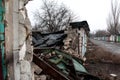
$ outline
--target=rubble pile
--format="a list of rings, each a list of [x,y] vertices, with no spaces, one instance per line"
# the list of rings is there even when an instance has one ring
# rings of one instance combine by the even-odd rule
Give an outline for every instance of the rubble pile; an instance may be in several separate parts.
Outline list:
[[[80,56],[80,54],[78,54],[78,37],[76,33],[76,30],[69,29],[69,30],[64,32],[67,34],[67,38],[65,38],[64,42],[63,40],[64,43],[63,50],[68,53],[70,53],[70,54],[75,56],[79,58]],[[73,36],[74,36],[74,37],[73,38]]]
[[[54,80],[51,76],[44,73],[42,69],[38,66],[36,64],[32,63],[32,66],[34,74],[34,79],[37,80]]]
[[[33,62],[41,68],[39,71],[35,70],[35,74],[37,75],[37,79],[39,80],[40,77],[44,79],[42,80],[57,80],[59,76],[59,80],[100,80],[99,78],[88,73],[86,69],[83,64],[83,60],[79,57],[81,57],[78,51],[79,51],[78,47],[79,41],[79,36],[76,30],[78,29],[71,30],[73,29],[71,29],[67,31],[62,31],[51,33],[45,33],[43,34],[39,32],[32,32],[32,40],[34,48],[33,52],[34,52],[33,58]]]
[[[47,77],[48,77],[49,74],[50,78],[52,76],[55,80],[57,80],[59,76],[59,80],[83,80],[81,79],[86,80],[99,80],[99,78],[89,74],[86,69],[83,65],[83,64],[82,60],[79,59],[69,54],[58,49],[52,48],[45,48],[43,49],[34,49],[34,53],[35,53],[34,55],[33,62],[38,65],[38,66],[42,68],[42,69],[45,74],[47,73],[48,75],[43,75]],[[40,70],[41,71],[37,71],[35,72],[39,74],[42,71]],[[52,79],[48,79],[50,80]]]

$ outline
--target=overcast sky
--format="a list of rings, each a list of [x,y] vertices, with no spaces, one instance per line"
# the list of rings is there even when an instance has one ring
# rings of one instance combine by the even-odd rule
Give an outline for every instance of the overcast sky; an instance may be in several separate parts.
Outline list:
[[[106,21],[107,18],[109,14],[110,10],[111,0],[56,0],[60,3],[64,3],[67,7],[71,9],[71,12],[72,10],[74,14],[78,16],[78,21],[87,20],[91,31],[93,32],[94,31],[100,29],[100,30],[105,29],[107,28]],[[33,18],[32,16],[33,12],[41,6],[41,0],[33,0],[32,2],[31,0],[27,6],[28,12],[29,14],[28,15],[30,16],[30,20],[34,19]],[[34,24],[33,22],[30,23]]]

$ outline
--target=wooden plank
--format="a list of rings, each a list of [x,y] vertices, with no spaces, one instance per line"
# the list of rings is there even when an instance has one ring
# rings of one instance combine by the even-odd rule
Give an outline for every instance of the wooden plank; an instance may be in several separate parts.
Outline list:
[[[33,62],[41,68],[43,69],[43,72],[51,76],[56,80],[58,80],[59,77],[59,80],[71,80],[71,79],[61,73],[47,63],[46,62],[39,58],[34,54],[33,57]]]

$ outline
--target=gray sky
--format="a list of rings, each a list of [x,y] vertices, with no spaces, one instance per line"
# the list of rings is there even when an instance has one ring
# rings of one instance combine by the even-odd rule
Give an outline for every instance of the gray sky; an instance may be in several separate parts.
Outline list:
[[[110,11],[111,0],[55,0],[58,1],[60,3],[64,3],[67,7],[71,9],[71,12],[72,10],[74,14],[78,16],[78,21],[87,20],[91,31],[93,32],[94,31],[100,29],[100,30],[105,29],[107,28],[106,21],[107,18]],[[28,15],[30,16],[30,20],[34,19],[33,18],[32,13],[33,15],[33,12],[41,6],[41,0],[32,0],[34,1],[30,1],[28,5],[26,6],[28,10]],[[30,23],[34,24],[33,22]]]

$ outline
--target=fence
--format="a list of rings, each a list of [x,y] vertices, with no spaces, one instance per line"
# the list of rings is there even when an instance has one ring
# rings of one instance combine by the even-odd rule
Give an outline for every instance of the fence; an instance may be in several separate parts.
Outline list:
[[[110,35],[112,36],[109,36],[105,37],[107,36],[103,37],[94,37],[94,39],[99,40],[111,42],[115,42],[115,35]],[[119,42],[120,42],[120,35],[117,35],[116,37],[116,41]]]

